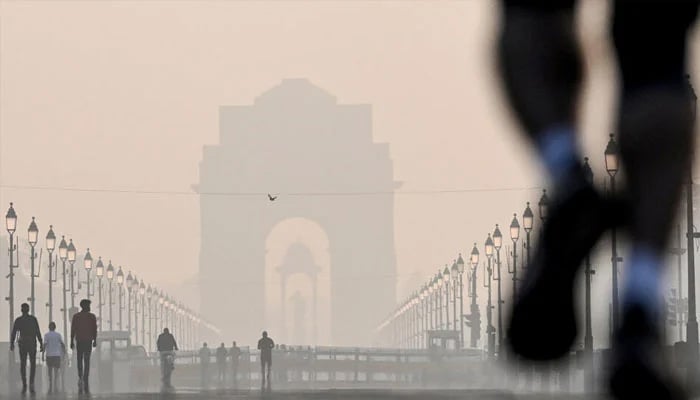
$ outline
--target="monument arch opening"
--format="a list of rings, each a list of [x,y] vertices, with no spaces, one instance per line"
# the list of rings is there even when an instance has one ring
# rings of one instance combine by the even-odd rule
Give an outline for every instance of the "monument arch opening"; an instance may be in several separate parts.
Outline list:
[[[331,297],[330,282],[330,270],[332,263],[328,250],[329,242],[326,233],[318,223],[304,218],[290,218],[279,221],[269,233],[266,240],[265,281],[266,326],[276,333],[278,342],[301,345],[331,345],[330,324]]]

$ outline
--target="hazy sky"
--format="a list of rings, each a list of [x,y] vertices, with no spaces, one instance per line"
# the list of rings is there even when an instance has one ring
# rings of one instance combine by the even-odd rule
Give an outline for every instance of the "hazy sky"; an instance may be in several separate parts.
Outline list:
[[[15,202],[22,236],[33,214],[44,237],[50,223],[59,234],[71,235],[80,251],[89,245],[94,256],[101,255],[159,285],[177,286],[197,272],[199,245],[199,200],[189,186],[197,182],[203,145],[218,143],[218,105],[252,104],[256,96],[287,78],[305,78],[336,96],[340,103],[372,103],[375,142],[390,142],[396,180],[404,182],[400,191],[485,189],[466,193],[397,194],[395,212],[399,293],[403,294],[476,241],[482,251],[484,239],[496,223],[507,225],[515,211],[520,216],[527,200],[537,202],[540,184],[540,171],[503,111],[492,71],[491,47],[496,15],[495,0],[366,2],[358,1],[258,2],[234,1],[0,1],[0,204],[3,214],[10,200]],[[608,111],[612,104],[614,71],[605,37],[606,0],[587,0],[583,5],[582,20],[590,79],[582,112],[584,144],[599,179],[602,175],[602,154],[611,125]],[[184,194],[150,194],[26,189],[15,186],[177,192]],[[607,291],[607,267],[595,278],[598,289]]]

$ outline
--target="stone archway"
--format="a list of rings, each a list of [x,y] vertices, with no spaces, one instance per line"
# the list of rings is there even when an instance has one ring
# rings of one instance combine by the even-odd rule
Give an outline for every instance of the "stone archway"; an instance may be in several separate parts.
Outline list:
[[[267,320],[268,306],[265,299],[265,267],[266,237],[277,223],[291,217],[300,217],[315,221],[327,233],[333,266],[330,271],[331,337],[335,345],[364,345],[370,343],[372,329],[395,305],[396,273],[393,224],[395,182],[388,144],[372,142],[371,105],[339,105],[333,96],[303,79],[289,79],[259,96],[253,105],[220,107],[220,144],[205,147],[200,165],[200,182],[193,187],[200,195],[201,227],[200,270],[201,305],[203,314],[222,328],[227,339],[254,343]],[[265,193],[279,193],[277,201],[269,201]]]

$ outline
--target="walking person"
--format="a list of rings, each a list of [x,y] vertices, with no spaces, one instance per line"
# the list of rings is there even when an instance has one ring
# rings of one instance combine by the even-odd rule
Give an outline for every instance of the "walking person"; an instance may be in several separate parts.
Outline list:
[[[510,104],[524,131],[539,155],[553,189],[550,209],[520,292],[515,301],[506,338],[513,352],[525,359],[544,361],[567,355],[577,335],[574,294],[577,271],[595,243],[606,230],[615,225],[626,225],[631,237],[631,250],[622,287],[621,322],[614,335],[609,384],[613,396],[619,399],[677,399],[685,397],[669,374],[671,368],[665,364],[659,331],[662,313],[663,266],[669,233],[677,209],[682,187],[692,163],[694,110],[685,75],[687,68],[687,37],[698,13],[698,1],[632,0],[612,0],[612,22],[610,31],[620,75],[616,128],[619,135],[621,160],[626,174],[627,186],[618,200],[605,200],[584,175],[576,133],[579,95],[583,79],[583,67],[574,16],[576,0],[502,0],[501,25],[497,52],[501,76]]]
[[[174,336],[170,333],[168,328],[164,328],[162,333],[157,337],[157,349],[160,354],[161,369],[162,377],[162,391],[170,391],[174,389],[171,383],[172,372],[174,369],[174,351],[179,350]]]
[[[55,322],[49,322],[49,332],[46,333],[44,337],[44,353],[47,369],[49,384],[48,393],[50,394],[58,391],[58,375],[62,367],[63,359],[66,354],[66,346],[60,333],[56,332],[56,326]],[[61,386],[62,391],[66,389]]]
[[[199,352],[200,363],[201,371],[201,386],[204,390],[208,388],[209,378],[209,367],[211,355],[211,352],[206,342],[204,342],[202,347]]]
[[[274,341],[268,337],[268,333],[264,330],[262,333],[262,338],[258,342],[257,348],[260,350],[261,372],[261,385],[263,389],[266,387],[266,382],[268,388],[271,386],[270,379],[272,360],[272,351],[275,346]]]
[[[26,394],[27,390],[26,367],[28,358],[30,365],[30,369],[29,390],[31,394],[35,394],[34,381],[35,381],[37,341],[39,342],[40,349],[43,353],[44,347],[38,322],[36,318],[29,314],[29,306],[26,302],[21,305],[21,311],[22,315],[15,320],[12,329],[10,340],[10,350],[14,351],[15,340],[19,334],[18,342],[20,355],[20,373],[22,381],[22,395]]]
[[[233,386],[234,390],[238,388],[238,369],[241,352],[241,349],[237,346],[236,341],[233,341],[232,347],[229,352],[231,359]]]
[[[77,357],[78,385],[79,393],[90,394],[89,385],[90,360],[92,349],[97,346],[97,325],[96,316],[90,312],[91,300],[84,299],[80,301],[81,311],[75,314],[72,319],[70,344],[71,350],[77,348]]]
[[[216,351],[216,358],[218,374],[218,381],[219,387],[224,387],[226,382],[226,365],[228,352],[223,341],[220,346]]]

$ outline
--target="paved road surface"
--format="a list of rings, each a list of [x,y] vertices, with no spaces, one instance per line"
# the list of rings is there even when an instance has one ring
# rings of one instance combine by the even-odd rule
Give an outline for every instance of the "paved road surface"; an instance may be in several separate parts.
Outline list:
[[[430,391],[398,391],[376,390],[334,390],[312,391],[273,391],[263,393],[259,391],[241,392],[212,390],[200,392],[182,390],[172,394],[149,393],[143,394],[120,394],[81,396],[73,395],[69,396],[37,394],[34,398],[39,399],[74,400],[149,400],[154,399],[193,400],[220,400],[227,399],[236,400],[259,399],[282,400],[382,400],[483,400],[532,400],[546,398],[550,400],[572,400],[605,399],[605,396],[592,397],[583,395],[545,394],[539,393],[515,395],[509,392],[485,390]],[[30,400],[33,398],[27,395],[26,399]],[[17,396],[18,400],[23,398]]]

